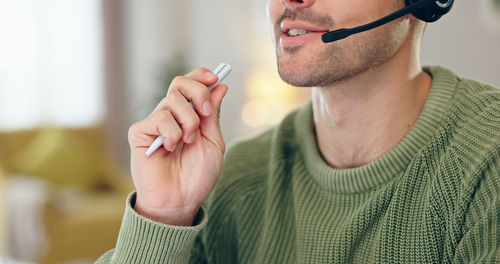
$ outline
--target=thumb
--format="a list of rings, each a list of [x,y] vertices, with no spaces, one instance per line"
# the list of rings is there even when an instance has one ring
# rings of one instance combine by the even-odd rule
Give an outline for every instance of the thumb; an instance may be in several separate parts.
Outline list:
[[[200,130],[203,136],[208,138],[218,143],[223,143],[223,139],[220,127],[219,119],[220,115],[222,101],[228,90],[227,86],[223,84],[220,84],[211,91],[210,95],[210,99],[211,103],[215,110],[213,114],[207,117],[200,117]]]

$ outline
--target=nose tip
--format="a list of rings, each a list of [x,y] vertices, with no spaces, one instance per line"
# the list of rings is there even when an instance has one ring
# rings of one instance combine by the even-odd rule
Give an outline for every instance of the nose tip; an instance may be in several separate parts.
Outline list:
[[[282,3],[289,8],[306,7],[307,7],[311,6],[314,2],[314,0],[281,0]]]

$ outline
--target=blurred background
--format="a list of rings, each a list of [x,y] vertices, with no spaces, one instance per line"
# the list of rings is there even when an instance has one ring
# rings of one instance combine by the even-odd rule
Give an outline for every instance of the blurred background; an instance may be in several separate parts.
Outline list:
[[[214,1],[192,0],[0,0],[0,258],[7,263],[93,263],[97,257],[114,246],[120,226],[126,195],[133,190],[129,173],[128,127],[147,116],[165,94],[171,78],[201,66],[213,69],[222,61],[233,65],[233,72],[225,81],[230,88],[222,106],[221,123],[226,142],[255,134],[276,123],[285,115],[309,99],[309,90],[287,86],[278,77],[273,46],[265,9],[266,0],[243,1],[225,0]],[[422,59],[424,65],[444,65],[465,76],[500,87],[500,0],[479,0],[475,1],[456,1],[453,11],[437,23],[428,26],[423,42]]]

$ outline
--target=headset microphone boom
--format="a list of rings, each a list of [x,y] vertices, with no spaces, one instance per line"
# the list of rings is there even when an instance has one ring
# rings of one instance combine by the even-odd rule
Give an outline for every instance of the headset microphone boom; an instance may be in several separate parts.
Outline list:
[[[454,0],[406,0],[406,7],[376,21],[358,27],[347,29],[340,29],[329,32],[322,35],[322,40],[324,43],[328,43],[340,40],[352,35],[355,34],[370,30],[383,25],[410,13],[411,13],[417,18],[426,22],[434,22],[450,11],[453,5]]]

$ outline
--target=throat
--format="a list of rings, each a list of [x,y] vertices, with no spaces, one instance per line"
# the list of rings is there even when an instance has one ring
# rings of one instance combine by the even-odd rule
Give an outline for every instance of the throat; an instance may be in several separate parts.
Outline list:
[[[397,86],[393,89],[378,88],[376,93],[371,93],[367,90],[356,94],[352,94],[353,88],[349,89],[313,88],[312,93],[313,115],[318,147],[324,159],[331,167],[340,169],[353,168],[365,165],[379,158],[393,149],[400,143],[413,127],[417,121],[422,111],[428,95],[432,81],[425,73],[418,85],[405,87]]]

